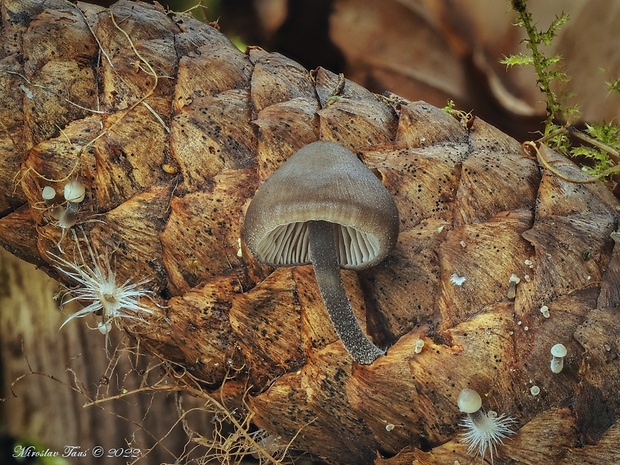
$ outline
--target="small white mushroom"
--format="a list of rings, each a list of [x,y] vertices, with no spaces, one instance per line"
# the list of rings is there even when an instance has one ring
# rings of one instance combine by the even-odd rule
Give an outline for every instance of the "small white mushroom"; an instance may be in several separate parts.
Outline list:
[[[241,238],[238,238],[237,241],[237,257],[242,258],[243,256],[243,251],[241,245]]]
[[[536,396],[540,394],[540,388],[537,386],[535,385],[530,388],[530,392],[532,396]]]
[[[55,202],[54,201],[56,197],[56,192],[53,187],[49,186],[45,186],[42,190],[41,193],[42,199],[43,197],[44,202],[47,207],[53,207]]]
[[[83,201],[85,197],[85,185],[78,180],[71,180],[65,185],[64,190],[64,198],[69,202],[79,203]]]
[[[544,306],[541,306],[540,310],[539,310],[543,317],[545,318],[549,318],[550,316],[550,314],[549,309],[547,305],[542,305]]]
[[[457,399],[457,405],[460,411],[464,413],[471,414],[477,412],[481,409],[482,405],[482,400],[480,395],[474,390],[469,388],[464,388],[466,389],[461,390]]]
[[[552,372],[557,374],[561,372],[563,368],[564,360],[567,354],[567,348],[563,344],[559,343],[553,346],[550,351],[552,356],[552,359],[550,364],[550,368]]]
[[[516,275],[512,274],[509,279],[509,285],[507,297],[511,300],[515,299],[516,295],[516,287],[519,282],[520,282],[520,278]]]
[[[45,186],[42,190],[41,194],[43,199],[46,200],[52,200],[56,197],[56,193],[53,187],[49,186]]]
[[[485,412],[482,408],[482,398],[475,390],[467,388],[461,391],[457,399],[457,405],[460,411],[467,414],[467,417],[460,423],[464,430],[461,441],[467,446],[467,452],[476,454],[481,456],[483,461],[487,450],[489,451],[491,463],[493,463],[493,456],[496,454],[497,444],[503,444],[503,439],[508,438],[515,433],[511,426],[515,423],[514,419],[503,414],[499,415],[494,411]]]
[[[414,353],[418,354],[422,352],[425,342],[421,339],[417,339],[415,343],[414,352]]]

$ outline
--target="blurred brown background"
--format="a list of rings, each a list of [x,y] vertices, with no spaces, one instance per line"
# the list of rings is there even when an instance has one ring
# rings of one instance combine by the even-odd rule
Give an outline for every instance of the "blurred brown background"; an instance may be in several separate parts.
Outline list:
[[[531,138],[530,133],[540,129],[540,121],[546,116],[543,96],[536,87],[536,77],[531,68],[507,68],[499,62],[504,56],[525,51],[523,31],[513,26],[516,16],[508,0],[490,2],[482,0],[324,0],[227,0],[216,2],[203,1],[208,19],[218,21],[224,33],[249,45],[259,45],[271,51],[279,51],[311,69],[319,65],[338,72],[378,93],[389,91],[412,100],[424,100],[442,108],[448,99],[454,99],[457,107],[474,113],[521,140]],[[564,69],[571,79],[565,90],[576,94],[570,103],[580,107],[583,121],[614,120],[620,113],[620,97],[609,93],[606,83],[620,79],[620,51],[617,45],[620,38],[620,0],[551,0],[529,2],[528,6],[539,29],[546,29],[556,16],[566,11],[572,20],[560,30],[555,42],[544,51],[548,56],[558,54],[562,56]],[[184,9],[184,5],[175,6],[170,2],[171,9]]]

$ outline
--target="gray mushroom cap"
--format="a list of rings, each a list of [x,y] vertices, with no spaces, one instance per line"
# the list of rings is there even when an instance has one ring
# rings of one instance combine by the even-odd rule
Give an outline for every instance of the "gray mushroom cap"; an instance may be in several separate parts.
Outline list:
[[[309,252],[308,221],[325,221],[339,225],[335,230],[340,267],[351,269],[364,269],[380,262],[395,245],[399,230],[398,210],[390,194],[376,176],[349,150],[338,143],[319,141],[304,146],[277,169],[257,191],[247,210],[242,234],[247,245],[259,262],[275,266],[293,266],[311,263]]]

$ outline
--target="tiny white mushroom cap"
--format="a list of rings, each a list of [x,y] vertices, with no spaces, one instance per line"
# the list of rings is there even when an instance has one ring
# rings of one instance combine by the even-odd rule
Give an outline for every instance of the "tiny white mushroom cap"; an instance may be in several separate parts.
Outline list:
[[[565,357],[567,354],[567,349],[563,344],[559,343],[552,346],[551,351],[550,350],[552,356],[556,357],[561,358]]]
[[[567,349],[563,344],[559,343],[552,347],[550,352],[553,357],[550,364],[550,368],[552,372],[557,374],[561,372],[563,368],[564,358],[567,354]]]
[[[457,404],[460,411],[464,413],[471,414],[476,412],[481,409],[482,405],[482,400],[480,395],[474,390],[469,388],[464,388],[466,389],[461,390],[457,399]]]
[[[56,197],[56,193],[53,187],[49,186],[45,186],[42,190],[42,198],[45,200],[52,200]]]
[[[65,185],[64,190],[64,197],[67,201],[72,202],[78,203],[83,201],[85,197],[85,188],[84,184],[79,181],[75,179],[70,181]]]

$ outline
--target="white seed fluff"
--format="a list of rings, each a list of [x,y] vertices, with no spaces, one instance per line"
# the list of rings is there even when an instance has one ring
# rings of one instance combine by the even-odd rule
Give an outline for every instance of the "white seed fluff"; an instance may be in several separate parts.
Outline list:
[[[90,302],[86,307],[68,317],[61,326],[61,329],[70,321],[76,318],[81,318],[91,314],[101,314],[102,318],[97,328],[105,335],[111,330],[111,323],[114,318],[128,318],[141,319],[140,312],[152,314],[152,310],[140,303],[141,298],[152,298],[152,292],[144,287],[148,281],[147,279],[133,284],[129,279],[120,285],[117,281],[116,274],[111,266],[109,254],[105,253],[101,256],[96,255],[95,251],[85,236],[86,246],[90,263],[86,262],[84,255],[79,246],[81,242],[76,239],[78,255],[75,260],[69,260],[58,255],[50,254],[57,264],[57,268],[65,275],[78,284],[75,288],[68,290],[67,294],[72,297],[63,303],[75,301]]]
[[[454,285],[458,286],[462,286],[466,280],[466,278],[457,274],[458,273],[455,273],[451,275],[450,280]]]
[[[469,415],[459,424],[464,430],[461,436],[461,442],[467,446],[467,453],[482,457],[483,462],[487,449],[489,452],[492,465],[494,453],[497,456],[497,444],[503,444],[503,439],[507,439],[515,433],[512,427],[516,420],[503,414],[499,416],[493,411],[485,412],[481,411],[477,414],[473,415]]]

